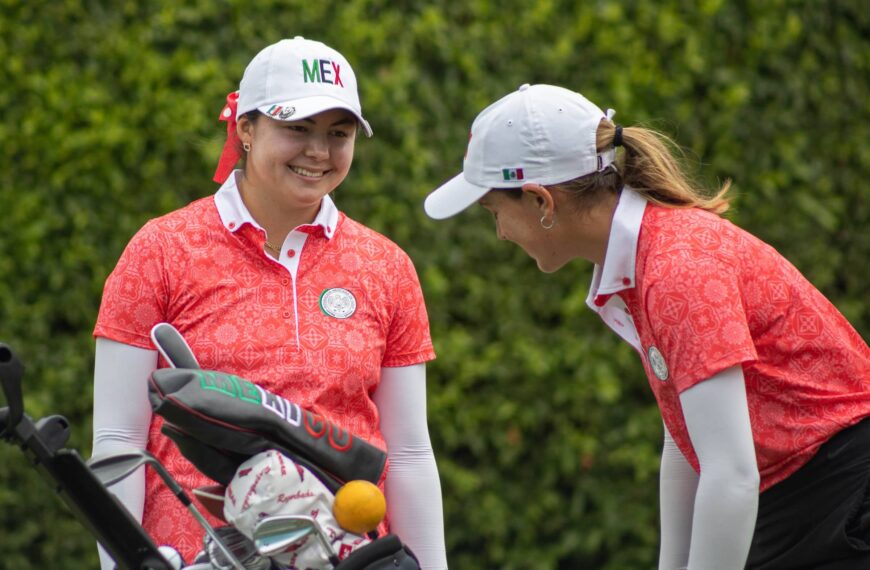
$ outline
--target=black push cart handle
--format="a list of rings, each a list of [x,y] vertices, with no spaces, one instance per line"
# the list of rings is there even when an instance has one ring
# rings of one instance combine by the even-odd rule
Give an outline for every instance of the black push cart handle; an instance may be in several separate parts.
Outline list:
[[[8,406],[0,409],[0,434],[2,438],[20,447],[31,463],[56,492],[77,518],[103,546],[117,564],[119,570],[173,570],[172,566],[160,552],[148,534],[113,494],[101,483],[75,450],[61,449],[68,436],[68,424],[63,416],[50,416],[35,423],[24,413],[22,391],[23,367],[13,351],[5,343],[0,343],[0,381]]]
[[[23,374],[23,367],[14,352],[4,343],[0,343],[0,382],[7,404],[4,414],[0,414],[0,435],[8,429],[14,429],[23,417],[23,401],[21,385],[21,381]]]

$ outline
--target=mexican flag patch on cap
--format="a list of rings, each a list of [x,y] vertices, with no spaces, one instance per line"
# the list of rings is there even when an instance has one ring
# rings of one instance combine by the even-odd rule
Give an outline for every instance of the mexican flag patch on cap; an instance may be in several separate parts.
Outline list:
[[[503,179],[506,181],[524,180],[523,169],[521,168],[505,168],[502,170],[503,174]]]

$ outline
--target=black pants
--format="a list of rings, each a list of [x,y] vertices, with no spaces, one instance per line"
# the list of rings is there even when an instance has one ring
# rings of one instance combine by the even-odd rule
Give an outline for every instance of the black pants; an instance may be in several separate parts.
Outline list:
[[[870,569],[870,419],[866,419],[840,432],[825,443],[808,463],[788,478],[761,494],[757,521],[746,570],[853,570]]]

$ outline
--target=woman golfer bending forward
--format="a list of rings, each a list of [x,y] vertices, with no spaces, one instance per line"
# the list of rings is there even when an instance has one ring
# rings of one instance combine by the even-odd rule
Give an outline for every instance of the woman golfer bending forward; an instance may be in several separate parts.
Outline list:
[[[773,248],[717,215],[728,209],[727,186],[709,194],[691,186],[660,136],[645,128],[615,126],[612,111],[605,112],[576,92],[549,85],[525,85],[481,111],[472,126],[463,172],[428,195],[425,211],[435,219],[447,218],[478,202],[494,215],[499,237],[522,246],[544,272],[555,272],[577,257],[596,263],[587,304],[621,337],[638,351],[665,426],[660,480],[661,508],[660,568],[719,569],[870,568],[870,362],[869,347],[835,307]]]

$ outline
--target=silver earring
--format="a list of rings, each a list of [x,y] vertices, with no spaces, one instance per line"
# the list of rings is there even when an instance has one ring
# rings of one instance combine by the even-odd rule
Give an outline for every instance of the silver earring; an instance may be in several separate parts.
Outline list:
[[[243,143],[243,148],[245,151],[246,152],[250,152],[251,148],[251,147],[250,143],[246,142]]]
[[[545,215],[541,217],[540,223],[543,229],[548,230],[553,228],[555,224],[555,219],[551,220],[549,224],[548,225],[544,223],[545,219],[546,219],[546,215]]]

